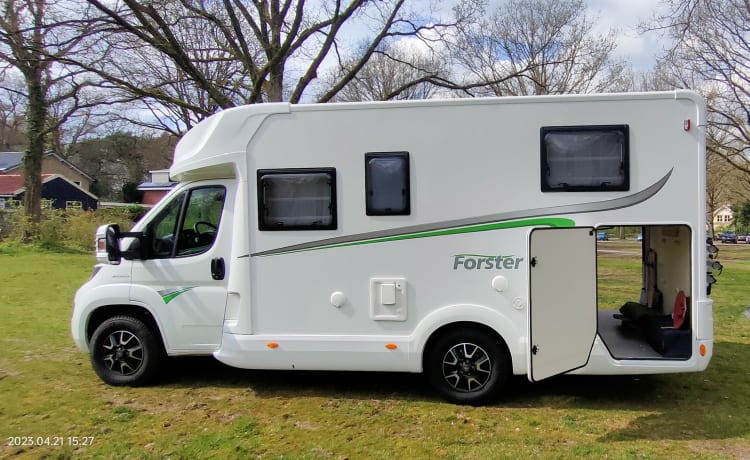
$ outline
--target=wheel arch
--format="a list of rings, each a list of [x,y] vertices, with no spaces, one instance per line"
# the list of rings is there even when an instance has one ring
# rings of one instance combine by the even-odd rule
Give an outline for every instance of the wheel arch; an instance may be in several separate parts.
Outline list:
[[[496,338],[501,346],[506,356],[508,362],[512,371],[512,356],[505,338],[495,329],[479,322],[469,321],[458,321],[445,324],[432,332],[426,341],[421,351],[421,357],[422,367],[424,370],[424,364],[427,356],[430,352],[435,342],[444,335],[457,330],[464,330],[469,329],[479,331],[487,334]]]
[[[160,326],[156,318],[147,308],[137,305],[120,304],[118,305],[106,305],[98,307],[90,313],[86,326],[86,342],[90,344],[94,331],[105,321],[116,316],[131,316],[139,319],[145,323],[156,336],[161,343],[165,351],[167,346]]]
[[[515,359],[520,352],[521,334],[519,327],[507,316],[493,309],[477,305],[457,305],[438,309],[423,319],[415,331],[415,351],[419,358],[419,368],[424,371],[425,358],[434,342],[441,336],[456,329],[471,328],[486,332],[496,337],[503,348],[514,373],[518,371],[516,364],[524,360]]]

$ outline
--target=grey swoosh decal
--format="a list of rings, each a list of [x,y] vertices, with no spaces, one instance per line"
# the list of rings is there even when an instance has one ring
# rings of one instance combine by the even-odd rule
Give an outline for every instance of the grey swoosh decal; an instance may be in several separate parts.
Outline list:
[[[644,202],[659,192],[667,182],[673,171],[673,167],[667,174],[650,186],[634,194],[614,199],[594,202],[532,209],[500,213],[476,217],[431,223],[379,231],[362,233],[314,241],[250,254],[252,257],[267,256],[329,246],[338,245],[366,240],[401,236],[410,234],[486,224],[513,220],[539,217],[607,211],[625,208]]]

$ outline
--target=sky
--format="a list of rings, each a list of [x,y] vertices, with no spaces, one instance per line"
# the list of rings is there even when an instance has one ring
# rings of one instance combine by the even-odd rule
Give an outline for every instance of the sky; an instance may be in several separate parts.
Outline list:
[[[660,0],[586,0],[586,4],[591,12],[599,17],[596,28],[597,32],[603,33],[613,28],[618,31],[618,43],[616,55],[632,65],[635,70],[645,71],[650,69],[655,62],[657,55],[665,46],[658,33],[650,32],[642,35],[637,32],[638,24],[651,18],[655,12],[660,10]]]
[[[639,33],[638,28],[639,24],[649,21],[655,13],[661,11],[661,0],[583,0],[593,18],[598,18],[595,22],[594,32],[604,34],[612,30],[616,30],[617,42],[615,56],[625,61],[637,72],[644,72],[652,69],[658,55],[665,48],[665,44],[657,32]],[[415,0],[409,5],[418,11],[422,3],[426,9],[430,5],[437,9],[436,16],[442,15],[449,16],[452,7],[458,2],[454,0]],[[361,39],[371,36],[372,32],[361,28],[361,24],[356,26],[345,35],[353,39]],[[415,38],[403,38],[402,45],[410,43],[406,46],[422,47]],[[488,9],[493,10],[508,0],[488,0]]]

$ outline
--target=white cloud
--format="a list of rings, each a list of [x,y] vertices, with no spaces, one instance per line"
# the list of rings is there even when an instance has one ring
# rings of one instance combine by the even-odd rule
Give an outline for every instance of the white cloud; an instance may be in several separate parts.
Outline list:
[[[588,0],[587,4],[591,13],[598,16],[595,31],[601,33],[605,33],[612,29],[617,30],[617,44],[616,55],[631,64],[635,70],[649,70],[655,62],[657,55],[666,47],[658,33],[652,31],[641,35],[638,31],[639,24],[646,22],[652,18],[654,14],[660,11],[660,0]]]

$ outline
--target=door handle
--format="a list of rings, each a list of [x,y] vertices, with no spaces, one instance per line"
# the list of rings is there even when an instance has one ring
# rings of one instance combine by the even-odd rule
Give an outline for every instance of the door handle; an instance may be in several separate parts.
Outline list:
[[[225,264],[223,258],[219,257],[220,258],[213,258],[211,261],[211,275],[214,280],[223,280],[225,276]]]

